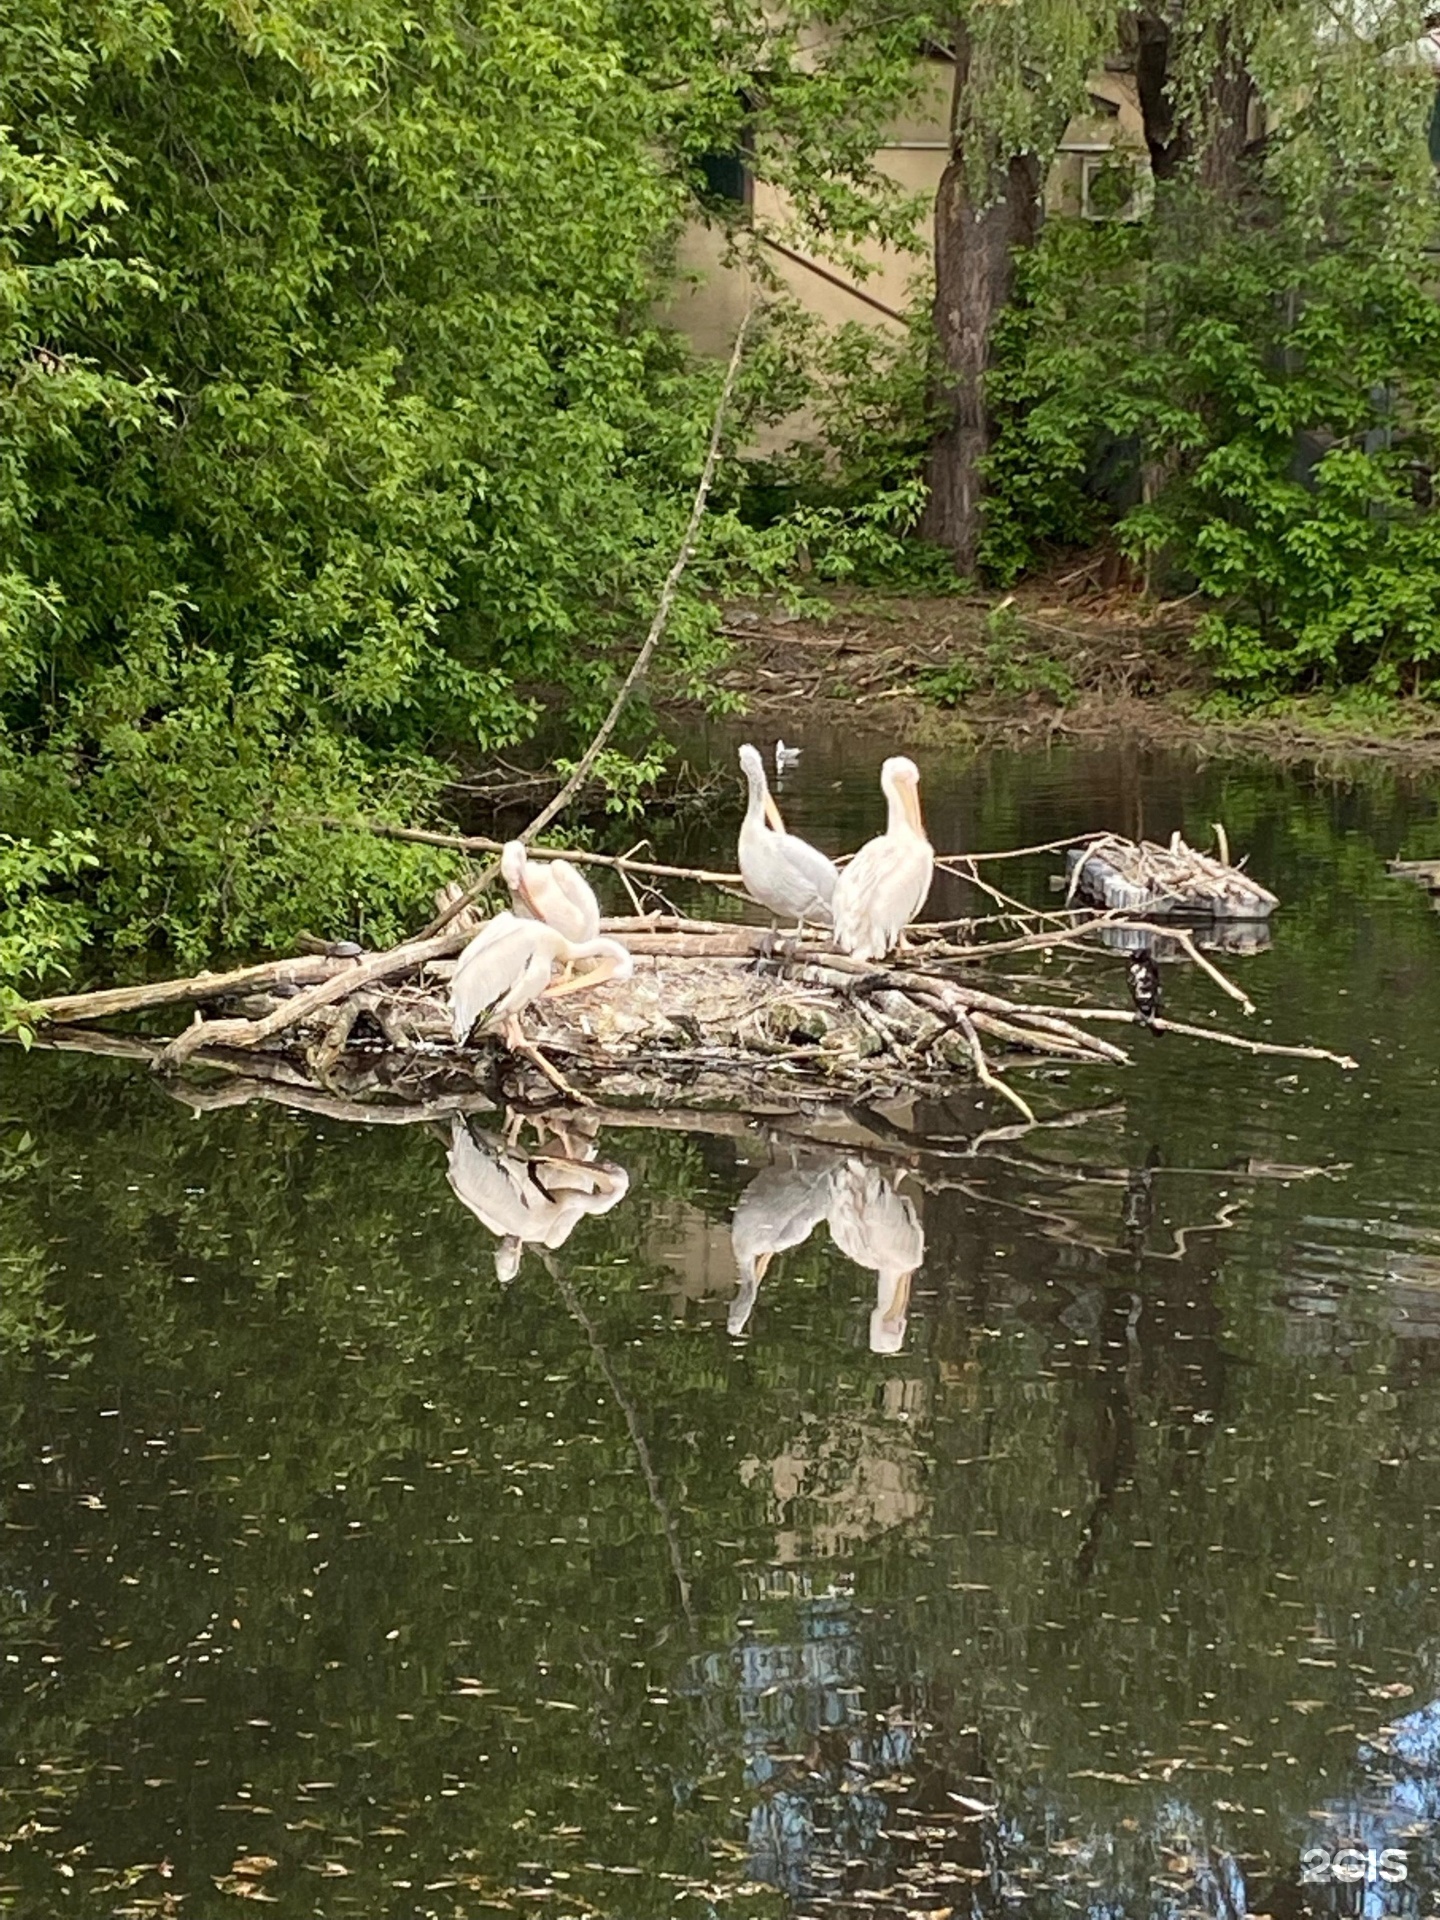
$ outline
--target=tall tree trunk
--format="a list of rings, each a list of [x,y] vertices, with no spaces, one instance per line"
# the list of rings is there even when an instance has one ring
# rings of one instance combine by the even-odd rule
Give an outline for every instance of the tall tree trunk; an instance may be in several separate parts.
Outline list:
[[[1257,91],[1231,19],[1221,19],[1215,31],[1215,61],[1208,80],[1203,145],[1199,151],[1197,173],[1200,185],[1228,207],[1245,199],[1249,185],[1245,163],[1250,152],[1249,115]],[[1196,155],[1196,129],[1188,119],[1177,115],[1171,93],[1175,27],[1183,13],[1183,5],[1167,14],[1146,9],[1135,17],[1137,89],[1153,176],[1157,183],[1177,177]]]
[[[1247,67],[1243,49],[1236,44],[1227,22],[1218,31],[1217,61],[1210,84],[1210,112],[1206,143],[1201,155],[1199,173],[1201,185],[1228,206],[1235,206],[1245,197],[1250,183],[1244,163],[1249,151],[1249,113],[1257,90]]]
[[[1178,120],[1170,93],[1172,41],[1172,26],[1161,14],[1143,10],[1136,20],[1136,83],[1153,178],[1158,182],[1174,178],[1188,162],[1193,149],[1192,131],[1187,121]]]
[[[962,116],[970,54],[968,37],[961,33],[957,59],[950,157],[938,189],[935,213],[936,295],[933,315],[942,361],[942,394],[950,420],[931,449],[928,497],[920,532],[948,548],[961,575],[974,571],[982,526],[984,486],[980,463],[990,443],[990,419],[983,389],[995,325],[1014,288],[1014,250],[1033,245],[1039,229],[1041,169],[1036,155],[1014,155],[993,166],[985,204],[977,205],[971,189]]]

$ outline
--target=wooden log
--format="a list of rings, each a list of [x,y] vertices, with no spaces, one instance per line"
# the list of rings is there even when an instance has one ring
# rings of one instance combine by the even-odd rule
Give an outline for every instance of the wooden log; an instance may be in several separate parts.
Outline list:
[[[458,952],[467,942],[470,934],[463,926],[441,932],[429,939],[413,941],[350,963],[345,974],[328,978],[286,1002],[259,1021],[237,1020],[197,1021],[169,1043],[161,1057],[162,1064],[176,1068],[202,1048],[219,1045],[246,1049],[259,1047],[362,986],[399,979],[422,968],[427,961]]]
[[[195,976],[47,998],[30,1002],[24,1011],[47,1025],[87,1021],[174,1005],[203,1004],[288,983],[302,987],[329,980],[357,965],[356,960],[307,955],[254,965],[224,973],[203,972]]]

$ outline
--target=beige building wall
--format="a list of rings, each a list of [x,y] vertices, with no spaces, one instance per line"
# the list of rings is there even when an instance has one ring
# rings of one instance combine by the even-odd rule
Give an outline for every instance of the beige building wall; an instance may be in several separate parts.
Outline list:
[[[895,329],[913,298],[916,278],[928,270],[932,256],[931,211],[948,154],[951,68],[930,60],[923,98],[909,116],[895,124],[888,143],[876,153],[877,165],[908,192],[922,196],[926,210],[917,227],[918,253],[876,247],[866,250],[871,271],[863,277],[844,266],[813,257],[796,243],[785,197],[761,181],[753,185],[753,232],[772,242],[763,249],[779,283],[809,312],[831,327],[857,321],[869,327]],[[1046,213],[1074,217],[1122,217],[1142,209],[1150,184],[1143,125],[1132,74],[1104,71],[1091,76],[1091,110],[1071,120],[1045,184]],[[688,336],[700,354],[724,358],[756,290],[752,273],[732,249],[722,224],[695,220],[683,234],[679,261],[687,280],[662,316]],[[1134,191],[1127,206],[1112,204],[1127,182],[1116,166],[1134,171]]]

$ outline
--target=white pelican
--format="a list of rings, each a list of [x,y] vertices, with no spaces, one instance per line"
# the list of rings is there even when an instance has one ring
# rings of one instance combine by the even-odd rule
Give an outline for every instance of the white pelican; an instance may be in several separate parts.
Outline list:
[[[600,907],[595,894],[578,869],[565,860],[542,861],[529,859],[524,843],[515,839],[504,846],[501,856],[501,872],[511,892],[516,916],[544,922],[573,942],[589,942],[599,935]]]
[[[542,996],[553,998],[631,976],[633,957],[618,941],[602,937],[575,943],[542,921],[520,919],[506,910],[490,919],[459,956],[450,990],[452,1032],[457,1045],[463,1045],[479,1022],[487,1031],[504,1022],[506,1045],[513,1049],[524,1044],[518,1018],[520,1011]],[[602,964],[576,978],[551,986],[553,967],[593,958]]]
[[[743,1333],[754,1307],[759,1285],[775,1253],[801,1245],[826,1216],[830,1202],[830,1177],[835,1162],[828,1160],[817,1167],[768,1167],[755,1176],[741,1195],[732,1220],[731,1238],[740,1284],[728,1310],[728,1331],[733,1337]]]
[[[830,1177],[831,1201],[827,1218],[833,1241],[847,1257],[877,1273],[876,1303],[869,1322],[869,1346],[875,1354],[897,1354],[903,1346],[911,1281],[925,1257],[925,1237],[914,1207],[882,1172],[862,1159],[851,1157]]]
[[[865,844],[841,873],[834,892],[833,914],[836,943],[846,952],[867,961],[885,956],[903,939],[904,931],[925,904],[933,874],[933,850],[926,836],[920,810],[918,768],[906,757],[891,757],[883,765],[880,783],[889,807],[886,832]]]
[[[562,1245],[582,1217],[607,1213],[628,1192],[629,1176],[624,1169],[606,1161],[573,1161],[550,1155],[530,1156],[494,1141],[477,1139],[461,1116],[452,1120],[452,1135],[447,1161],[447,1177],[457,1197],[500,1242],[495,1254],[496,1274],[503,1284],[515,1278],[526,1243],[554,1249]]]
[[[748,894],[777,917],[794,918],[802,929],[806,919],[828,925],[831,918],[830,902],[837,884],[837,871],[830,859],[799,837],[788,832],[770,794],[760,754],[751,744],[739,748],[739,759],[748,784],[748,804],[739,835],[739,867]]]

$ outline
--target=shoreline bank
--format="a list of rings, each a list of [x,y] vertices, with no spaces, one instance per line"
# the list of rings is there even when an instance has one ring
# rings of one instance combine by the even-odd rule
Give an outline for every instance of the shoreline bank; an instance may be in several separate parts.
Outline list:
[[[883,733],[901,745],[990,747],[1126,739],[1157,747],[1190,747],[1206,755],[1377,765],[1419,773],[1440,767],[1440,702],[1361,693],[1296,695],[1262,705],[1243,705],[1218,693],[1190,642],[1196,619],[1184,602],[1157,607],[1128,592],[1061,598],[1054,583],[1039,582],[1004,595],[907,595],[855,590],[834,593],[823,617],[752,604],[726,608],[721,628],[733,651],[715,683],[757,720],[791,715]],[[658,686],[657,703],[665,713],[694,711],[694,702]]]

